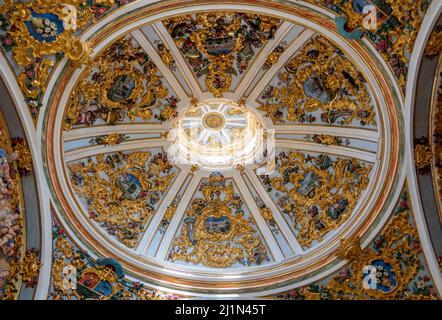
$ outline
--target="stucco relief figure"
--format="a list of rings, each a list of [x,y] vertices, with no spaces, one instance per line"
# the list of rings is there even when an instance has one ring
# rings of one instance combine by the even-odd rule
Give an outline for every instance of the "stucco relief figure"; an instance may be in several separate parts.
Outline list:
[[[304,247],[308,248],[314,240],[320,241],[326,233],[339,227],[350,215],[361,193],[368,185],[368,176],[372,166],[352,159],[342,159],[323,154],[316,155],[304,154],[297,152],[289,152],[281,151],[276,160],[276,170],[271,176],[260,176],[268,191],[284,214],[290,218],[297,233],[297,239]]]

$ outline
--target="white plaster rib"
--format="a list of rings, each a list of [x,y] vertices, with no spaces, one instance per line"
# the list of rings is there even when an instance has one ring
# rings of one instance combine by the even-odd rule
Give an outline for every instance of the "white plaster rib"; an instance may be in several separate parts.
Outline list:
[[[238,101],[242,97],[254,78],[258,73],[265,62],[268,56],[278,45],[291,30],[294,25],[288,22],[283,22],[275,33],[274,38],[268,41],[266,44],[258,54],[252,64],[252,65],[241,80],[234,93],[234,101]]]
[[[432,1],[419,30],[410,59],[407,80],[405,103],[404,107],[406,123],[406,158],[407,176],[410,199],[412,204],[414,216],[416,224],[426,260],[435,285],[440,295],[442,295],[442,274],[440,270],[440,266],[433,247],[426,220],[423,205],[420,195],[419,186],[415,165],[414,152],[413,148],[414,142],[414,114],[416,106],[416,100],[419,75],[419,71],[425,50],[427,41],[442,12],[442,1]]]
[[[177,14],[191,12],[186,8],[182,8],[165,13],[156,14],[148,18],[134,22],[126,27],[121,28],[118,33],[111,36],[97,46],[96,50],[98,50],[120,35],[130,30],[134,29],[138,25],[147,23],[154,20],[159,20],[169,14]],[[302,17],[298,17],[305,25],[318,30],[333,39],[338,43],[342,45],[342,39],[336,37],[321,26],[316,26],[311,22]],[[102,28],[102,26],[111,21],[105,17],[100,23],[92,27],[84,34],[83,39],[87,40]],[[129,9],[140,8],[145,5],[145,2],[135,2],[135,3],[122,8],[118,13],[118,15],[123,15],[129,11]],[[330,250],[333,250],[337,248],[329,248],[320,254],[306,260],[305,263],[310,264],[325,256]],[[144,263],[126,256],[125,252],[121,252],[122,258],[126,259],[141,268],[145,267]],[[195,275],[190,271],[184,275],[181,273],[178,275],[185,277],[194,277],[200,279],[206,279],[208,275]],[[168,270],[163,267],[159,268],[155,266],[151,268],[161,272],[171,274],[175,271]],[[274,12],[270,9],[264,8],[256,8],[256,10],[265,13],[281,14],[278,12]],[[245,279],[250,279],[256,276],[243,271],[240,275]],[[329,270],[325,271],[322,271],[315,276],[318,280],[325,275],[330,274]],[[216,7],[218,9],[223,8],[226,10],[233,8],[231,3],[228,5]],[[51,91],[49,89],[54,86],[54,81],[51,81],[48,87],[48,93],[45,97],[48,97]],[[282,18],[292,19],[292,16],[287,13],[281,13]],[[247,10],[250,7],[237,5],[239,9]],[[104,241],[103,239],[91,232],[93,236],[98,238],[99,240]],[[263,274],[275,274],[275,271],[267,272],[267,271]],[[69,81],[75,81],[77,74]],[[298,282],[290,287],[294,287],[300,284]],[[357,228],[359,224],[356,222],[354,228]],[[385,111],[388,106],[382,106]],[[119,247],[115,250],[120,253]],[[216,273],[211,274],[216,277]],[[258,275],[262,276],[263,272]],[[60,172],[59,167],[56,168]],[[381,178],[385,178],[384,174]],[[223,277],[222,281],[226,281]],[[82,222],[86,224],[88,222]],[[59,68],[61,71],[62,67]],[[278,289],[283,290],[283,288]]]
[[[313,134],[330,135],[340,137],[350,138],[374,142],[378,142],[380,134],[378,131],[373,130],[356,128],[346,127],[333,126],[315,125],[306,125],[302,124],[300,125],[275,125],[276,134],[290,134],[309,135]]]
[[[23,133],[32,156],[33,175],[34,175],[38,201],[35,208],[40,219],[40,240],[41,246],[40,251],[41,267],[38,276],[38,283],[34,295],[34,299],[39,300],[43,300],[47,298],[52,272],[52,239],[51,235],[52,225],[52,220],[50,204],[50,192],[46,183],[45,170],[43,167],[43,162],[40,158],[41,144],[41,136],[36,129],[30,112],[29,111],[26,101],[7,60],[2,52],[0,55],[0,75],[9,94],[16,112],[19,119],[23,127]]]
[[[276,147],[293,149],[314,152],[321,153],[325,153],[353,158],[373,163],[375,163],[377,159],[377,154],[357,149],[346,147],[330,145],[330,146],[313,143],[309,142],[301,141],[290,140],[276,139]]]
[[[194,194],[195,193],[202,178],[209,176],[209,173],[201,170],[199,170],[193,177],[189,184],[187,189],[184,193],[182,198],[173,218],[172,219],[160,244],[156,257],[158,260],[163,261],[167,259],[168,252],[171,245],[174,239],[175,235],[186,212],[186,210],[191,201]]]
[[[101,145],[97,146],[93,146],[77,149],[65,153],[65,162],[67,163],[81,159],[88,158],[100,154],[105,153],[109,153],[140,149],[146,148],[159,147],[165,147],[166,140],[162,139],[151,139],[147,140],[135,140],[121,143],[121,144],[113,146],[107,146]]]
[[[300,255],[304,251],[284,218],[276,206],[274,202],[266,191],[256,175],[252,167],[248,166],[245,170],[247,176],[258,194],[268,208],[270,209],[277,224],[288,244],[293,251],[295,255]]]
[[[159,68],[160,72],[177,95],[181,103],[185,106],[189,103],[189,98],[179,82],[169,68],[165,65],[160,56],[152,45],[142,31],[136,30],[131,33],[134,38],[149,56],[157,67]]]
[[[127,123],[113,126],[97,126],[74,129],[69,130],[63,132],[63,140],[64,142],[88,138],[92,138],[98,136],[111,134],[115,133],[126,134],[140,134],[163,133],[169,130],[164,124],[131,124]]]

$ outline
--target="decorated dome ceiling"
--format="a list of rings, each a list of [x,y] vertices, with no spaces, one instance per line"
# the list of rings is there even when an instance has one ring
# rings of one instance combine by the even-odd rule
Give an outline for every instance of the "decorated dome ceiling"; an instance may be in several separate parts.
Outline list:
[[[42,236],[42,250],[49,250],[52,262],[49,272],[50,292],[37,293],[55,299],[73,297],[61,285],[63,268],[70,265],[79,270],[113,266],[114,276],[109,282],[119,282],[126,298],[231,297],[313,298],[324,293],[346,292],[348,297],[397,298],[412,287],[412,281],[425,278],[434,290],[439,281],[424,254],[411,245],[420,243],[422,217],[413,215],[409,204],[410,181],[406,178],[408,166],[412,166],[408,129],[411,112],[404,109],[407,98],[407,68],[412,67],[413,44],[431,1],[422,1],[417,7],[405,1],[410,15],[404,16],[396,2],[380,1],[380,26],[390,24],[391,30],[366,31],[363,27],[365,1],[302,1],[285,4],[277,1],[199,2],[183,1],[135,2],[93,1],[85,7],[74,1],[57,4],[41,0],[27,4],[9,1],[2,5],[4,32],[1,37],[18,92],[24,96],[26,116],[21,116],[25,132],[36,136],[31,152],[38,156],[36,182],[40,193],[48,198],[40,205],[47,215],[42,221],[53,233]],[[399,268],[411,279],[396,278],[372,294],[341,287],[334,276],[344,268],[354,268],[353,280],[366,276],[356,254],[367,259],[367,264],[392,270],[392,277],[399,277]],[[422,264],[414,269],[391,256],[405,247]],[[403,34],[392,24],[409,18]],[[111,289],[92,293],[108,298],[116,292]],[[423,242],[427,252],[433,252],[427,236]],[[303,287],[312,283],[318,284],[315,293]],[[134,283],[145,284],[142,295]],[[74,297],[85,298],[83,290]],[[397,244],[407,236],[410,241]]]
[[[379,189],[392,187],[380,178],[389,170],[393,173],[397,156],[388,150],[398,142],[389,141],[391,129],[384,97],[376,93],[376,84],[346,49],[312,29],[264,14],[236,11],[218,11],[176,15],[143,25],[109,42],[78,75],[69,79],[70,90],[64,90],[53,124],[55,142],[53,157],[56,181],[67,203],[68,219],[78,226],[78,232],[90,239],[90,246],[99,243],[104,249],[141,269],[157,268],[160,273],[171,269],[185,279],[190,271],[211,281],[219,281],[219,267],[232,276],[251,278],[270,273],[288,263],[295,266],[305,259],[317,259],[318,252],[330,250],[348,229],[360,224],[380,197]]]

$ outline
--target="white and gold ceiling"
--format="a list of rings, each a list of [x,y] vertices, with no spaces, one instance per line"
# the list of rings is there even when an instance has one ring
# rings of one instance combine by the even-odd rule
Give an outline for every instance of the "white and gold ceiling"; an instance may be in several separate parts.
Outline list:
[[[369,299],[440,298],[442,282],[433,235],[428,232],[414,161],[413,118],[419,69],[429,35],[436,24],[442,5],[438,0],[407,1],[319,1],[78,1],[10,1],[0,2],[2,54],[0,60],[2,76],[17,112],[33,161],[36,194],[34,199],[41,232],[36,251],[29,244],[11,258],[0,260],[0,272],[19,265],[15,281],[10,271],[3,281],[11,287],[35,288],[31,295],[37,299],[99,298],[146,299],[263,297],[297,299]],[[363,6],[377,5],[379,24],[373,31],[363,29]],[[68,266],[77,268],[79,290],[67,290],[62,283]],[[16,194],[16,211],[26,220],[26,192]],[[416,162],[427,161],[429,147],[419,140],[423,152],[416,154]],[[382,270],[380,278],[366,280],[372,269]],[[19,227],[22,242],[32,224]],[[20,297],[5,288],[3,298]],[[439,55],[437,37],[430,55]],[[17,156],[8,163],[21,169]],[[6,116],[1,126],[11,127]]]

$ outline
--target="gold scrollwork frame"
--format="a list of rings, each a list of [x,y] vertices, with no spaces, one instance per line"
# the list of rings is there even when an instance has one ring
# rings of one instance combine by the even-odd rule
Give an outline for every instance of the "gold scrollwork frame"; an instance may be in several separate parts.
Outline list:
[[[442,54],[439,58],[433,85],[430,106],[430,112],[428,128],[429,130],[428,137],[431,155],[430,156],[430,164],[432,179],[434,194],[440,222],[442,225],[442,169],[435,166],[439,158],[440,160],[440,155],[441,146],[438,147],[434,141],[434,135],[436,131],[439,131],[442,126],[442,103],[439,101],[442,97],[442,76],[439,75],[442,73]]]

